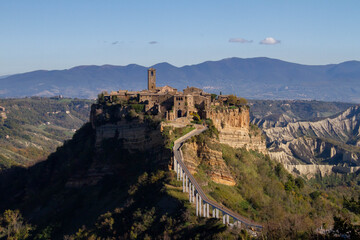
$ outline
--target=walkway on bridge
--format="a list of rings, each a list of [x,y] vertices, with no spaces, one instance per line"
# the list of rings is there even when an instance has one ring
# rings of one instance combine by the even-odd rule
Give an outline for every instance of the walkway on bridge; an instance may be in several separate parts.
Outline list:
[[[173,166],[174,170],[177,174],[177,180],[182,181],[183,183],[183,192],[189,192],[189,201],[196,204],[196,216],[210,217],[210,207],[211,209],[211,217],[216,218],[220,218],[220,213],[222,216],[224,224],[233,224],[235,226],[240,226],[258,231],[262,231],[262,226],[251,221],[243,217],[227,208],[208,198],[198,183],[189,171],[184,162],[182,153],[181,148],[184,142],[193,136],[197,135],[201,133],[207,129],[205,126],[197,125],[195,129],[187,134],[178,139],[174,143],[173,151],[174,153],[174,159]],[[234,222],[230,223],[230,216]]]

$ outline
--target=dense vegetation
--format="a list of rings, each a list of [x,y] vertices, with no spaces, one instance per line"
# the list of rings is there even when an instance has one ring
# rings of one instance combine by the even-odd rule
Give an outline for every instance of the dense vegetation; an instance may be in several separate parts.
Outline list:
[[[346,219],[349,227],[360,223],[360,216],[358,212],[358,202],[353,199],[357,197],[360,190],[358,172],[351,175],[338,175],[323,179],[319,178],[308,181],[300,177],[294,177],[285,170],[281,164],[273,161],[267,156],[256,152],[232,148],[227,145],[217,144],[206,135],[200,135],[192,140],[200,144],[206,144],[210,148],[216,151],[221,151],[225,161],[237,183],[234,187],[219,184],[212,181],[208,172],[209,166],[202,162],[198,167],[198,172],[195,176],[201,184],[210,197],[244,216],[264,224],[267,237],[271,239],[292,238],[311,238],[315,236],[320,228],[330,228],[335,224]],[[333,181],[337,178],[337,184],[327,184],[328,181]],[[356,230],[357,233],[359,237],[360,232]]]
[[[47,98],[31,97],[33,98],[13,99],[0,99],[0,106],[5,107],[6,111],[7,119],[0,121],[0,170],[15,165],[28,166],[40,160],[44,160],[52,152],[66,140],[71,138],[75,131],[83,125],[89,118],[90,106],[93,101],[87,100],[55,98]]]

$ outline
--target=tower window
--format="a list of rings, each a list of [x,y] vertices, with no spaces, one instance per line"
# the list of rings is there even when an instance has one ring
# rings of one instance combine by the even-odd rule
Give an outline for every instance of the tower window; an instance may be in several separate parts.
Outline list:
[[[151,76],[155,75],[154,74],[153,70],[152,72],[151,70]]]

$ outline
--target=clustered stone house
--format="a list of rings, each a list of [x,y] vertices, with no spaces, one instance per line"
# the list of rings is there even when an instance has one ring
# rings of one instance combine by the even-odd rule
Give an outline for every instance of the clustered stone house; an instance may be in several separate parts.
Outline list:
[[[160,87],[156,87],[156,71],[153,67],[148,70],[148,89],[140,91],[129,91],[125,90],[113,91],[107,96],[104,97],[110,102],[114,95],[118,99],[127,101],[132,98],[137,98],[140,104],[145,104],[145,112],[150,112],[163,115],[161,116],[168,120],[173,120],[180,117],[186,117],[196,113],[202,118],[208,118],[208,114],[211,105],[217,104],[211,100],[211,94],[205,92],[201,89],[193,87],[188,87],[181,92],[176,89],[169,86]]]

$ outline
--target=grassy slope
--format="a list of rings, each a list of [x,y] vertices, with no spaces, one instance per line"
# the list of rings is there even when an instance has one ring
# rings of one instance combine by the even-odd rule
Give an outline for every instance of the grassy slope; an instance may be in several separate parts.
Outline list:
[[[346,182],[340,184],[342,176],[338,176],[337,180],[338,186],[334,186],[320,184],[324,179],[315,180],[308,182],[299,178],[295,179],[284,170],[283,167],[262,154],[244,149],[235,149],[228,146],[219,144],[215,147],[213,143],[208,145],[208,147],[222,151],[224,160],[231,171],[236,180],[237,186],[231,187],[213,182],[207,174],[207,166],[203,165],[199,165],[198,172],[195,176],[201,184],[210,197],[242,215],[264,224],[268,234],[274,238],[282,236],[292,237],[301,236],[307,236],[322,225],[330,226],[334,215],[343,214],[347,215],[356,225],[360,220],[360,216],[350,212],[342,207],[343,197],[357,197],[357,193],[360,189],[357,180],[356,174]],[[206,137],[203,136],[201,141],[207,142]]]
[[[13,165],[28,166],[40,160],[44,159],[67,139],[71,138],[75,130],[81,127],[88,119],[90,108],[92,101],[88,100],[64,99],[34,98],[25,98],[21,99],[0,99],[0,105],[6,108],[7,119],[0,122],[0,168],[7,168]]]

